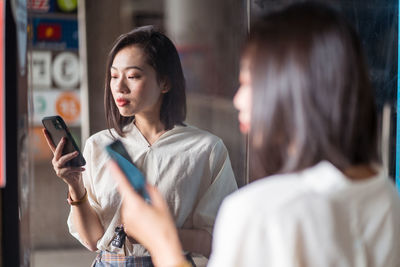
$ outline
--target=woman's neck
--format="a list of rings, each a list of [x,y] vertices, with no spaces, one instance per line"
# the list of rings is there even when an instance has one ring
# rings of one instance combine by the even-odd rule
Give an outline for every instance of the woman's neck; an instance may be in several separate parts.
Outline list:
[[[354,165],[356,166],[351,166],[345,169],[343,172],[348,178],[354,181],[366,180],[367,179],[371,178],[377,174],[377,173],[371,166],[367,165]]]
[[[166,130],[164,125],[161,121],[159,117],[135,115],[135,120],[134,122],[136,126],[151,146]]]

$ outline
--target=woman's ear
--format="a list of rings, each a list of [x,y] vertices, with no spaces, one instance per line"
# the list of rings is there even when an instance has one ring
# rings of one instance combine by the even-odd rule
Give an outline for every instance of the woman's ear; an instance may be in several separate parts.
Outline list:
[[[170,79],[165,78],[163,79],[162,79],[160,83],[161,93],[165,94],[166,93],[170,91],[171,87],[169,80]]]

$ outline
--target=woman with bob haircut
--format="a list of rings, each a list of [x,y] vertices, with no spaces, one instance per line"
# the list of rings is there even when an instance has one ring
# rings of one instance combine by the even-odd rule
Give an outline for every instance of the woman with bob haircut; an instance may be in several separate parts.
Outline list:
[[[105,83],[105,109],[108,128],[93,135],[86,142],[83,154],[87,162],[86,167],[72,168],[64,164],[77,155],[73,153],[62,156],[61,152],[66,140],[61,141],[56,147],[49,139],[46,131],[44,131],[48,143],[54,154],[52,163],[58,176],[68,184],[68,197],[71,208],[68,223],[70,233],[90,250],[99,252],[94,266],[154,266],[147,250],[128,235],[122,248],[114,245],[113,240],[123,240],[120,212],[121,199],[114,179],[106,166],[109,159],[104,147],[118,138],[124,144],[134,163],[144,175],[148,183],[157,187],[167,202],[185,252],[195,252],[208,257],[211,249],[211,235],[217,211],[224,197],[237,189],[227,150],[221,139],[207,132],[185,124],[186,110],[185,82],[178,53],[172,42],[164,35],[150,26],[144,26],[122,35],[116,40],[108,56]]]
[[[246,186],[226,198],[221,206],[214,231],[212,252],[208,266],[219,267],[256,266],[378,266],[393,267],[400,266],[400,200],[392,181],[385,175],[379,163],[377,149],[377,121],[372,89],[358,39],[354,30],[337,12],[320,4],[302,2],[263,17],[255,24],[246,43],[242,57],[240,75],[240,87],[234,98],[234,103],[238,110],[242,130],[250,135],[253,168],[259,177],[265,177]],[[154,187],[148,186],[153,205],[146,204],[128,184],[124,176],[112,160],[109,165],[118,182],[123,201],[122,216],[129,234],[141,242],[150,252],[156,266],[189,266],[180,252],[181,248],[165,202]]]

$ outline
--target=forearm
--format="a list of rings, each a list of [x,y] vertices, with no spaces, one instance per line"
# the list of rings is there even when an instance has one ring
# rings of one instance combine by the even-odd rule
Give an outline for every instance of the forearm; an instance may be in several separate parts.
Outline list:
[[[180,266],[180,264],[186,261],[182,252],[182,248],[180,243],[178,239],[168,238],[161,242],[152,242],[157,244],[153,246],[153,250],[149,250],[152,257],[153,262],[156,267],[175,266]]]
[[[97,214],[90,205],[87,200],[77,205],[70,206],[72,207],[72,220],[75,227],[81,239],[87,248],[93,251],[97,251],[97,241],[104,235],[104,230],[101,224]],[[84,195],[86,190],[83,186],[76,189],[70,187],[69,190],[70,195],[73,200],[81,199]]]
[[[202,255],[208,258],[211,252],[211,247],[212,237],[210,233],[205,230],[199,229],[178,229],[178,233],[180,240],[182,244],[183,250],[201,254]]]

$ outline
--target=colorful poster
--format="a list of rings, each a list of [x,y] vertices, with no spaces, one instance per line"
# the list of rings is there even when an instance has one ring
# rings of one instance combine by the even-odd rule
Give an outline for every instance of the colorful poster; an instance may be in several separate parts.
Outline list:
[[[32,67],[31,65],[32,83],[35,90],[39,90],[52,88],[63,89],[78,89],[80,84],[80,62],[77,53],[69,52],[64,52],[58,53],[50,51],[32,51],[31,55]]]
[[[76,18],[57,18],[52,19],[39,17],[33,17],[31,26],[32,28],[33,37],[32,43],[35,48],[50,50],[78,50],[78,26]]]
[[[78,0],[28,0],[28,9],[33,12],[44,13],[75,13],[77,12]]]
[[[65,121],[69,126],[79,126],[81,121],[80,122],[81,107],[79,90],[47,90],[45,91],[34,91],[33,94],[34,116],[33,121],[35,125],[41,125],[41,119],[46,116],[60,115]]]

